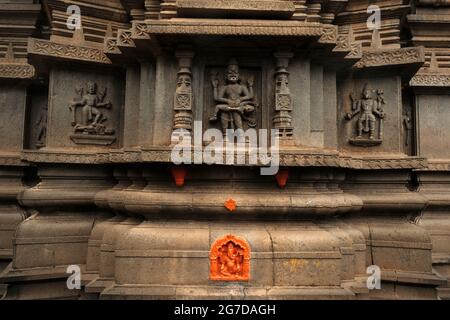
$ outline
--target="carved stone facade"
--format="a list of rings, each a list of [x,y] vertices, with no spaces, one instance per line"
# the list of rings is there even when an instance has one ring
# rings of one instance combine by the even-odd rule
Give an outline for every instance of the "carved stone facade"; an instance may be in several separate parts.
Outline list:
[[[367,28],[366,2],[355,0],[306,1],[162,0],[72,0],[82,9],[79,29],[67,28],[67,0],[0,0],[0,209],[0,297],[7,299],[88,299],[163,298],[206,299],[213,298],[272,299],[338,298],[353,299],[450,299],[450,93],[450,13],[447,1],[376,1],[383,17],[378,31]],[[230,153],[216,154],[214,164],[206,156],[214,142],[220,141],[218,153],[237,137],[246,139]],[[369,290],[367,269],[371,264],[381,267],[382,290]],[[68,265],[81,267],[81,290],[67,289]],[[183,161],[176,163],[173,156],[180,137],[187,139]],[[276,162],[279,168],[269,175],[259,174]]]

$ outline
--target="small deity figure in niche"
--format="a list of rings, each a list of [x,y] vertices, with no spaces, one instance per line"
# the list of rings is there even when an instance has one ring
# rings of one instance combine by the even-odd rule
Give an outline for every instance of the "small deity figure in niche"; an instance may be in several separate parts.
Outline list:
[[[100,108],[111,108],[111,103],[105,100],[107,93],[106,88],[99,93],[97,91],[97,83],[89,81],[87,84],[87,91],[84,95],[84,88],[75,89],[78,97],[72,101],[69,108],[72,112],[72,125],[74,128],[75,133],[102,135],[113,135],[115,130],[109,129],[103,124],[107,119],[100,110]],[[77,115],[76,111],[77,107],[81,108],[80,118],[81,120],[77,123]]]
[[[238,247],[234,245],[234,243],[230,241],[227,245],[219,249],[219,255],[220,273],[224,276],[230,276],[239,275],[242,270],[244,257],[243,250]]]
[[[256,122],[251,116],[254,112],[256,107],[254,89],[253,91],[254,79],[251,78],[247,80],[247,86],[241,84],[241,81],[239,71],[239,67],[235,59],[232,59],[229,63],[227,70],[226,83],[225,85],[219,87],[219,81],[216,74],[212,76],[212,85],[214,89],[214,100],[218,103],[215,107],[214,113],[210,119],[211,123],[217,121],[220,115],[221,124],[224,135],[226,134],[226,129],[239,129],[244,130],[244,120],[248,125],[250,127],[256,127]]]
[[[36,137],[35,147],[38,148],[43,148],[45,145],[47,129],[47,115],[48,109],[46,105],[44,108],[42,108],[41,112],[38,119],[35,124],[37,136]]]
[[[250,267],[250,247],[246,240],[232,235],[228,235],[215,241],[211,247],[210,258],[210,279],[217,281],[248,281],[250,277],[249,273]]]
[[[350,95],[352,102],[352,112],[347,114],[345,119],[350,120],[354,117],[359,114],[359,117],[357,123],[357,137],[350,139],[350,143],[359,146],[363,146],[367,147],[381,144],[383,136],[383,119],[385,118],[385,114],[383,110],[383,105],[386,104],[383,90],[378,90],[374,91],[369,88],[368,83],[364,87],[361,99],[356,99],[351,95]],[[378,137],[376,137],[376,131],[377,117],[379,120],[378,133]],[[378,97],[375,99],[371,96],[375,91]],[[363,137],[363,134],[368,134],[368,139]]]
[[[403,117],[403,123],[405,131],[405,147],[409,147],[411,144],[411,133],[413,128],[413,124],[410,111],[406,111],[405,115]]]

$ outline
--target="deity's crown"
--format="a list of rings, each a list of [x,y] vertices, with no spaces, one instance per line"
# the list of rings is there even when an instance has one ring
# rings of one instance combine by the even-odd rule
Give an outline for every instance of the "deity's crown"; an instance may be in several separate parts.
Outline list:
[[[371,84],[366,83],[363,88],[363,92],[367,91],[365,90],[372,91],[372,89],[370,85]]]
[[[237,60],[235,58],[231,58],[229,61],[228,66],[228,70],[234,70],[239,71],[239,68]]]

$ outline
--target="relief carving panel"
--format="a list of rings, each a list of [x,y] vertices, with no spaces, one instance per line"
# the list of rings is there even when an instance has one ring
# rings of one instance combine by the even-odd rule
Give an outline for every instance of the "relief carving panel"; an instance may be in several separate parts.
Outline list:
[[[103,70],[88,68],[80,68],[76,69],[55,67],[50,73],[49,94],[49,111],[47,133],[47,148],[54,148],[92,146],[103,147],[116,146],[121,142],[120,133],[122,129],[122,113],[124,102],[124,74],[118,70]]]
[[[367,83],[364,87],[361,98],[355,98],[352,93],[350,96],[352,101],[352,111],[346,114],[346,119],[351,121],[354,117],[358,116],[356,124],[356,129],[357,135],[349,140],[350,143],[356,146],[368,147],[381,144],[383,140],[383,123],[385,116],[382,106],[386,104],[383,91],[379,89],[377,90],[372,90]],[[377,98],[373,98],[375,94]]]
[[[250,247],[246,240],[232,235],[228,235],[215,241],[210,252],[210,279],[217,281],[248,281],[250,277],[249,273],[250,267]]]
[[[206,73],[206,79],[210,78],[210,84],[206,85],[205,98],[204,123],[209,123],[211,127],[219,129],[225,134],[227,129],[239,129],[246,130],[250,128],[257,128],[261,126],[261,114],[259,102],[261,99],[261,71],[257,68],[240,68],[236,59],[231,59],[227,67],[223,68],[207,68]]]

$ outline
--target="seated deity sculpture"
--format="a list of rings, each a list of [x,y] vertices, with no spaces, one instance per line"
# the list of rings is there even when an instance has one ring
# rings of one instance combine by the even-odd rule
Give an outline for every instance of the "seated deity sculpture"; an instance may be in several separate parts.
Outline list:
[[[114,134],[114,130],[106,129],[105,125],[103,124],[107,119],[100,110],[100,108],[111,108],[111,104],[109,101],[105,101],[106,95],[106,89],[100,93],[98,92],[96,83],[89,81],[87,84],[87,90],[86,94],[83,93],[83,89],[77,89],[78,98],[75,98],[69,106],[73,116],[72,123],[75,133],[93,134],[100,135],[110,135]],[[76,108],[81,108],[80,116],[77,118]]]
[[[233,276],[238,275],[241,273],[243,265],[243,254],[241,249],[236,246],[231,242],[230,242],[220,250],[219,262],[220,266],[220,273],[224,276]]]
[[[214,89],[214,99],[217,104],[215,107],[214,113],[210,119],[211,122],[216,122],[220,116],[221,127],[225,136],[227,129],[239,129],[244,130],[244,122],[247,122],[249,127],[255,127],[256,123],[254,119],[252,119],[251,115],[255,110],[256,106],[254,100],[255,96],[253,88],[254,80],[249,78],[247,81],[247,86],[242,84],[241,81],[239,71],[239,67],[236,60],[232,59],[228,65],[225,85],[219,87],[219,80],[213,76],[212,81],[212,85]]]

